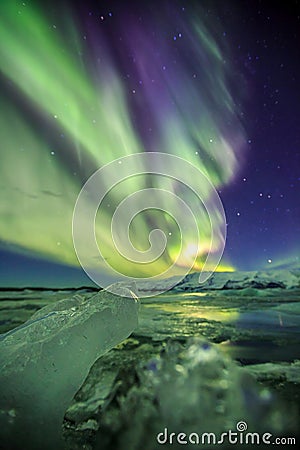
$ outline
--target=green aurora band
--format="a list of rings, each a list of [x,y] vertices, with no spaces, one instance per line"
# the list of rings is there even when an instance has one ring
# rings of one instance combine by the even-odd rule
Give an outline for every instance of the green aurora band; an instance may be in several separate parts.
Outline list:
[[[224,54],[195,11],[192,19],[180,24],[191,57],[178,55],[173,69],[167,73],[174,58],[173,39],[161,39],[160,54],[145,25],[132,24],[127,40],[123,39],[124,53],[131,51],[135,54],[134,72],[128,81],[125,68],[114,48],[117,44],[111,41],[95,26],[84,33],[72,13],[64,14],[63,25],[55,25],[36,7],[12,0],[0,2],[0,68],[5,89],[2,94],[0,129],[1,137],[1,163],[0,238],[21,251],[27,251],[61,263],[77,266],[78,262],[72,242],[72,216],[76,199],[84,183],[93,172],[116,158],[147,151],[158,151],[180,156],[191,163],[207,175],[217,189],[233,180],[242,159],[245,138],[235,101],[230,92],[230,75]],[[111,264],[119,270],[138,276],[159,273],[175,261],[179,273],[196,257],[193,269],[200,269],[210,247],[211,226],[204,207],[200,208],[190,191],[166,177],[134,177],[109,192],[104,206],[97,216],[96,233],[98,244],[103,254],[108,255]],[[123,198],[146,186],[168,190],[180,195],[192,209],[198,210],[197,220],[202,236],[200,248],[192,238],[178,261],[180,230],[169,214],[151,210],[138,214],[132,223],[130,233],[134,246],[145,251],[149,245],[149,232],[154,228],[162,229],[168,237],[167,247],[161,258],[150,266],[131,263],[116,254],[110,234],[110,226],[113,210]],[[156,23],[158,40],[161,36],[159,30],[166,29],[168,16],[151,17],[151,26]],[[156,125],[148,139],[145,130],[148,117]],[[217,224],[220,219],[217,208],[212,218]],[[135,77],[140,80],[134,90],[130,84]],[[221,264],[219,270],[231,270],[230,265]],[[204,199],[209,202],[210,190],[203,192]],[[143,116],[136,118],[139,107],[144,111]],[[102,180],[109,189],[110,180]],[[221,235],[214,244],[221,245]],[[83,217],[82,234],[83,240],[85,226]],[[176,215],[183,214],[179,208]],[[101,41],[101,50],[96,46]]]

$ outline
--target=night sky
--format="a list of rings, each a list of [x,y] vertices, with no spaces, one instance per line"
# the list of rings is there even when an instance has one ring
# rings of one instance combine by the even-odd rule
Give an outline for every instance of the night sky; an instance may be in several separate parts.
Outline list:
[[[125,2],[107,1],[73,2],[14,2],[3,0],[0,7],[1,187],[0,216],[0,286],[78,286],[92,283],[78,265],[72,242],[71,218],[76,198],[83,184],[93,172],[114,159],[139,151],[165,151],[190,161],[206,173],[219,193],[226,213],[227,239],[221,267],[242,270],[252,270],[299,266],[300,198],[300,5],[298,1],[195,1]],[[153,224],[154,216],[143,223],[145,228]],[[142,237],[137,244],[143,246]]]

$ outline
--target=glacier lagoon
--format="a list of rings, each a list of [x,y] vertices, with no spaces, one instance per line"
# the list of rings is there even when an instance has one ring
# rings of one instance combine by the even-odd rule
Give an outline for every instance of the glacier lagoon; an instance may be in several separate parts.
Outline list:
[[[171,291],[155,296],[155,286],[146,285],[138,287],[154,296],[140,300],[139,323],[129,338],[120,337],[120,343],[88,367],[89,373],[72,399],[60,399],[67,402],[61,429],[63,437],[62,448],[115,449],[161,448],[156,436],[167,428],[172,433],[212,432],[218,435],[229,429],[236,430],[236,424],[242,421],[246,423],[249,431],[261,433],[266,430],[274,436],[298,438],[300,379],[300,315],[299,287],[300,271],[215,273],[203,286],[197,284],[197,274],[189,275]],[[95,290],[87,288],[79,290],[54,290],[36,289],[2,290],[0,304],[1,318],[0,333],[6,333],[30,319],[34,314],[46,306],[49,315],[55,303],[79,294],[87,303],[95,294]],[[29,423],[33,427],[40,427],[33,402]],[[45,421],[51,423],[53,411],[46,408]],[[45,446],[52,447],[50,436],[44,434]],[[181,448],[181,444],[176,441],[171,448]],[[189,443],[185,445],[194,449],[195,444]]]

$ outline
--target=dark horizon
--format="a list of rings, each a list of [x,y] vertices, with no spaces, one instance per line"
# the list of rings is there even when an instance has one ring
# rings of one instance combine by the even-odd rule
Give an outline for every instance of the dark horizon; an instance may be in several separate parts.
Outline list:
[[[29,289],[36,290],[44,290],[51,289],[55,290],[82,289],[102,289],[89,278],[81,267],[70,267],[28,255],[17,254],[1,250],[0,253],[0,291]],[[247,272],[285,270],[300,270],[299,260],[295,260],[294,264],[290,263],[274,268],[270,265],[264,268],[248,270],[237,270],[234,272]],[[224,270],[222,273],[231,273],[233,272]]]

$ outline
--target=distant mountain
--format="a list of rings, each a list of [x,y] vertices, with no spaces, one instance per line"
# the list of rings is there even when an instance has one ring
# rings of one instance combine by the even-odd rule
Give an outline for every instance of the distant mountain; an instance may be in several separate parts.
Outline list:
[[[160,280],[154,282],[150,280],[149,281],[137,282],[138,291],[143,292],[161,292],[168,291],[171,285],[173,285],[172,292],[189,292],[215,290],[240,290],[248,288],[263,289],[269,289],[278,288],[285,289],[300,288],[300,268],[295,266],[296,268],[267,270],[263,271],[246,271],[224,272],[214,272],[206,282],[199,284],[199,273],[197,272],[186,275],[182,280],[179,276]],[[86,293],[97,292],[103,288],[92,286],[83,286],[78,288],[68,287],[64,288],[34,287],[0,287],[0,292],[22,292],[26,293],[43,291],[73,293]]]
[[[295,269],[293,270],[277,270],[255,271],[218,272],[215,272],[204,284],[199,284],[199,273],[188,274],[185,278],[173,287],[172,291],[179,292],[185,291],[190,292],[196,291],[217,290],[244,289],[248,288],[265,289],[280,288],[285,289],[300,288],[300,269]],[[143,291],[162,291],[164,286],[170,283],[166,280],[161,280],[157,283],[145,282],[138,285],[139,289]]]

